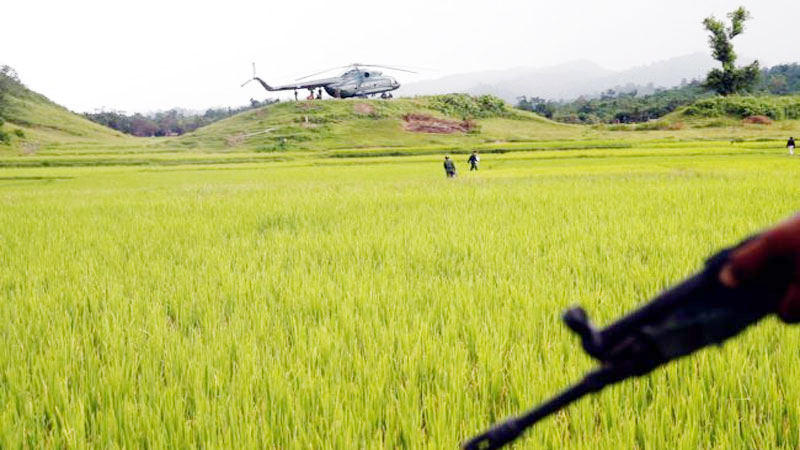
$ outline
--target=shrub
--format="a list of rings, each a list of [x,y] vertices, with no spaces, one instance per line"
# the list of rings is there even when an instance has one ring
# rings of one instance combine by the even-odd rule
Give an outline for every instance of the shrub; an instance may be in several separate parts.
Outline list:
[[[449,94],[445,95],[432,96],[431,101],[430,108],[443,113],[449,116],[458,117],[464,120],[497,117],[502,117],[509,114],[508,108],[502,99],[489,95],[484,95],[479,97],[475,97],[465,94]]]
[[[2,130],[2,125],[4,124],[4,120],[0,116],[0,144],[8,144],[10,141],[10,136]]]
[[[753,116],[765,116],[772,120],[800,119],[800,96],[784,96],[780,97],[770,96],[757,97],[753,96],[732,96],[724,97],[718,96],[698,101],[686,108],[684,115],[709,118],[726,117],[732,117],[742,119]]]

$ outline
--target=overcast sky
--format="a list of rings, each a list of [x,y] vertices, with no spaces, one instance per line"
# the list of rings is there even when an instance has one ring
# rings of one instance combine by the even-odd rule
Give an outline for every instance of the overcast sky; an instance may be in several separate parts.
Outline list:
[[[479,0],[239,1],[153,1],[118,2],[106,0],[10,0],[3,3],[0,24],[0,63],[15,67],[26,85],[77,112],[90,111],[100,108],[142,112],[180,107],[195,109],[246,104],[251,97],[262,99],[270,95],[255,84],[239,87],[251,74],[250,61],[256,61],[259,76],[270,82],[283,83],[308,73],[356,62],[428,68],[421,75],[395,74],[401,83],[463,72],[524,66],[543,67],[578,59],[590,60],[610,69],[623,69],[700,51],[708,52],[707,38],[700,21],[709,14],[721,17],[742,4],[754,15],[744,34],[734,40],[736,51],[771,65],[800,60],[800,0],[612,0]]]

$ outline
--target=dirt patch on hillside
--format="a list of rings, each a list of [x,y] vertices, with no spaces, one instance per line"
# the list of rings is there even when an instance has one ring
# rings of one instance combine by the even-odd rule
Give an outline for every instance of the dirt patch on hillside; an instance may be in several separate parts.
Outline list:
[[[355,113],[358,114],[367,115],[371,114],[375,112],[375,108],[371,105],[366,103],[356,103],[353,107]]]
[[[458,121],[438,118],[423,114],[408,114],[403,117],[404,121],[404,129],[411,132],[444,134],[467,133],[477,127],[475,122],[471,120]]]
[[[755,115],[753,116],[749,116],[743,119],[743,123],[748,124],[754,124],[769,125],[773,123],[773,122],[769,117],[761,115]]]
[[[237,135],[231,135],[224,138],[225,142],[226,147],[235,147],[241,145],[245,140],[245,135],[241,134]]]

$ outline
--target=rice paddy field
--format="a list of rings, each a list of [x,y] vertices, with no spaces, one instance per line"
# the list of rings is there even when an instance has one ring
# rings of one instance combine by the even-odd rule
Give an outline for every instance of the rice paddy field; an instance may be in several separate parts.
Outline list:
[[[356,152],[348,157],[246,158],[224,153],[198,162],[160,153],[140,164],[61,164],[82,156],[44,155],[50,167],[16,167],[9,158],[0,174],[0,449],[41,448],[451,449],[492,423],[535,405],[577,380],[594,365],[560,321],[562,310],[581,304],[603,325],[701,267],[705,256],[800,210],[800,157],[790,158],[777,140],[747,143],[694,141],[667,143],[634,143],[624,148],[542,149],[483,155],[481,171],[468,173],[464,155],[455,155],[461,176],[446,180],[438,153],[366,158]],[[534,427],[512,448],[563,449],[799,449],[800,437],[800,330],[769,319],[723,347],[709,349],[638,379],[625,381],[579,403]]]

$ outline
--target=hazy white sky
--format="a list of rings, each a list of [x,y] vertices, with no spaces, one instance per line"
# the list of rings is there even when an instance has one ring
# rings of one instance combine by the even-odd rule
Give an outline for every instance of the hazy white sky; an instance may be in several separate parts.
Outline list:
[[[193,109],[246,104],[251,97],[262,99],[271,95],[255,84],[239,87],[250,75],[250,61],[256,61],[259,77],[278,84],[325,68],[357,62],[435,68],[420,75],[395,74],[400,83],[461,72],[528,66],[541,67],[584,58],[611,69],[622,69],[708,49],[701,19],[712,14],[721,17],[742,4],[754,15],[744,34],[734,40],[736,51],[770,64],[800,60],[800,1],[796,0],[560,0],[404,0],[320,1],[316,0],[210,1],[139,0],[134,2],[116,2],[112,0],[10,0],[3,5],[0,27],[0,63],[14,66],[28,86],[75,111],[90,111],[102,107],[130,112],[184,107]]]

